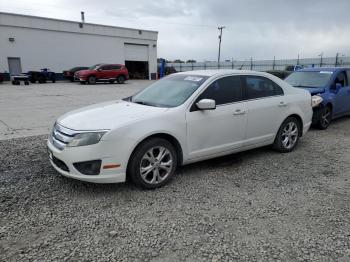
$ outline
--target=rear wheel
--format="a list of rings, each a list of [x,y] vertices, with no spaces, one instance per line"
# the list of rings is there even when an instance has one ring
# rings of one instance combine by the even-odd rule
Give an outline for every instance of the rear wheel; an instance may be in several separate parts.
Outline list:
[[[318,122],[317,124],[317,128],[324,130],[328,128],[331,122],[332,118],[332,110],[330,106],[323,107],[325,108],[320,109]]]
[[[171,143],[166,140],[159,138],[153,138],[144,142],[137,147],[131,157],[128,167],[128,173],[130,177],[134,184],[143,188],[147,189],[151,189],[160,187],[164,185],[171,179],[175,172],[177,164],[177,155],[175,150]]]
[[[299,121],[296,118],[292,117],[288,117],[282,124],[276,136],[273,146],[277,151],[285,153],[286,152],[291,152],[296,146],[298,142],[300,136],[301,130]]]
[[[126,81],[125,76],[121,75],[117,78],[117,82],[120,84],[121,84],[125,83],[125,79]]]
[[[90,76],[88,79],[88,84],[92,85],[96,84],[96,77],[94,76]]]

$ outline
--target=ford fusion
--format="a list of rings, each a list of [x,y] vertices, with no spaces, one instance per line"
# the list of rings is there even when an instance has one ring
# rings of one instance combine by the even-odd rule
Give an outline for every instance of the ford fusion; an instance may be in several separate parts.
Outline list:
[[[176,73],[156,82],[134,95],[125,99],[107,102],[90,106],[70,112],[57,119],[47,143],[51,163],[58,172],[67,177],[95,183],[114,183],[123,182],[128,178],[142,188],[154,188],[162,186],[168,182],[174,174],[177,166],[182,165],[267,145],[271,145],[280,152],[290,152],[295,148],[299,140],[310,128],[312,116],[312,106],[316,106],[320,101],[311,97],[309,92],[291,86],[287,83],[269,74],[251,71],[220,70],[216,71],[195,71],[184,73]]]

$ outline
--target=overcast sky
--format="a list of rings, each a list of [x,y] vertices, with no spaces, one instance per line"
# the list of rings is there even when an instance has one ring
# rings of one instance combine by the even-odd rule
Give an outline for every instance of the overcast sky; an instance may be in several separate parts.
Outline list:
[[[183,60],[192,59],[200,61],[217,59],[218,45],[218,26],[226,26],[223,32],[222,53],[222,60],[229,59],[248,59],[252,56],[255,59],[290,58],[296,58],[299,52],[301,57],[316,57],[323,52],[325,56],[334,56],[338,52],[350,57],[350,0],[204,0],[165,0],[161,1],[129,0],[50,0],[0,0],[0,11],[71,20],[80,20],[80,11],[85,11],[86,22],[154,30],[159,31],[158,46],[158,56],[173,60],[179,58]]]

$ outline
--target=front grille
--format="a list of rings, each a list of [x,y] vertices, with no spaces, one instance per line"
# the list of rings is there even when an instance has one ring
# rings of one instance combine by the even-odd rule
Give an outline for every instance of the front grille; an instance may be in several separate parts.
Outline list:
[[[54,127],[50,136],[50,141],[57,149],[62,150],[65,148],[68,143],[72,141],[76,132],[70,129],[65,128],[61,126],[56,123],[54,126]]]
[[[69,172],[69,168],[68,167],[65,163],[54,156],[52,156],[52,160],[55,165],[60,169],[64,171]]]

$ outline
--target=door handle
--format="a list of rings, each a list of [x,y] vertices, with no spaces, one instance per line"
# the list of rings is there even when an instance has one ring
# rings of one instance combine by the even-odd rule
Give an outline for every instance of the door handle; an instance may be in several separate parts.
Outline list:
[[[236,111],[232,114],[235,115],[242,115],[246,113],[246,111],[244,110],[239,109],[235,110]]]
[[[286,102],[281,101],[278,106],[281,107],[285,107],[289,105],[285,103]]]

